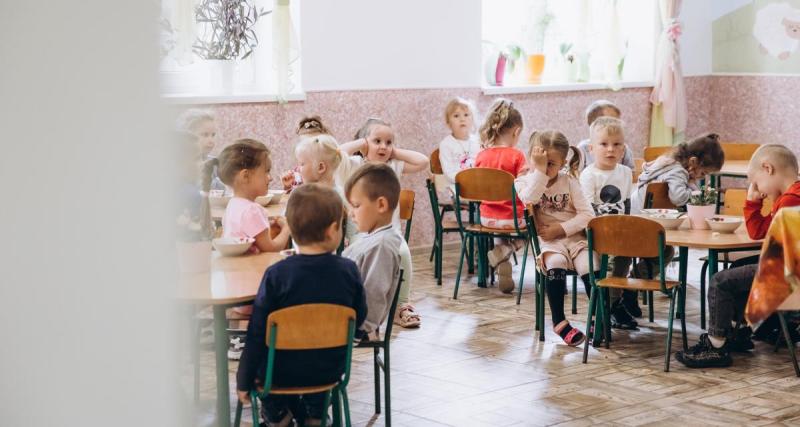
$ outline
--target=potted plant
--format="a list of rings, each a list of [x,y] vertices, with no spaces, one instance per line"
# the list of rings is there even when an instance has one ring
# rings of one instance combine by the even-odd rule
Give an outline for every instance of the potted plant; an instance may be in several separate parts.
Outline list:
[[[562,43],[560,46],[560,51],[562,59],[562,64],[564,75],[565,81],[569,82],[573,82],[577,81],[578,65],[575,55],[571,52],[573,45],[568,43]]]
[[[700,190],[693,191],[686,206],[687,210],[687,214],[690,220],[692,229],[710,229],[705,219],[712,217],[716,214],[717,192],[716,188],[707,185],[701,187]]]
[[[521,46],[514,44],[505,45],[505,48],[500,48],[496,43],[485,41],[483,42],[490,47],[486,58],[485,69],[487,81],[490,85],[497,86],[503,86],[507,75],[513,74],[517,62],[526,56]]]
[[[548,12],[547,0],[535,0],[530,7],[530,23],[527,29],[527,36],[529,48],[528,52],[527,61],[526,75],[528,83],[535,84],[541,83],[541,78],[545,65],[544,44],[546,31],[554,16]]]

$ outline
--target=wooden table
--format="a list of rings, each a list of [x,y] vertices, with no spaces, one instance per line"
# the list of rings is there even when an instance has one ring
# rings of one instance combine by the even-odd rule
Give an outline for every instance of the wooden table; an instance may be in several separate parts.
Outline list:
[[[749,160],[728,160],[724,162],[724,163],[720,171],[714,174],[718,176],[723,176],[745,178],[747,177],[747,172],[749,164]]]
[[[286,208],[286,203],[282,201],[283,202],[264,207],[265,216],[269,217],[284,216]],[[211,207],[211,216],[212,220],[217,221],[221,221],[225,211],[225,208],[221,207]]]
[[[191,274],[180,274],[176,297],[182,303],[201,305],[211,305],[213,309],[214,335],[216,360],[217,398],[217,425],[227,427],[231,424],[229,394],[227,349],[229,344],[227,329],[226,308],[245,305],[254,300],[264,273],[267,268],[284,258],[280,253],[265,253],[235,257],[224,257],[213,251],[211,271],[207,273]]]

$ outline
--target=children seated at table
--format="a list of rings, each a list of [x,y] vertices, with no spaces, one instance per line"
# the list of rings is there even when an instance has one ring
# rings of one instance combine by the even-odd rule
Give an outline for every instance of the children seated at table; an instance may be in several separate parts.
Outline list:
[[[712,278],[708,292],[708,298],[710,321],[708,332],[701,335],[698,344],[685,351],[678,351],[675,358],[688,367],[693,368],[726,367],[732,364],[731,352],[743,352],[754,348],[749,335],[733,330],[732,322],[742,319],[746,302],[758,267],[756,258],[751,258],[742,263],[734,263],[733,267],[719,272]],[[753,155],[748,166],[748,179],[750,183],[744,209],[746,228],[751,239],[763,239],[766,235],[774,215],[779,209],[792,206],[800,206],[800,181],[798,181],[798,159],[786,146],[775,144],[761,146]],[[761,212],[763,200],[768,197],[774,202],[770,214],[763,216]]]
[[[523,117],[511,100],[499,98],[495,101],[490,109],[480,130],[482,144],[485,148],[476,157],[475,166],[503,170],[517,177],[527,172],[528,166],[523,153],[516,147],[523,128]],[[516,286],[512,276],[512,267],[509,260],[513,252],[522,247],[523,242],[518,239],[495,238],[495,248],[489,252],[487,257],[490,265],[495,269],[498,279],[498,287],[501,292],[510,294]],[[514,229],[514,214],[512,201],[492,202],[481,202],[480,211],[481,224],[488,227],[506,229]],[[515,200],[518,223],[523,224],[525,208],[520,201]]]
[[[530,139],[530,157],[531,172],[518,178],[514,183],[519,196],[525,203],[533,203],[537,208],[535,220],[542,254],[537,263],[543,267],[547,276],[546,293],[551,311],[553,329],[569,346],[579,346],[586,337],[582,332],[569,324],[564,312],[564,302],[566,290],[566,278],[568,270],[576,271],[580,275],[588,295],[590,291],[589,270],[589,251],[584,231],[594,214],[591,204],[584,196],[579,181],[575,177],[579,159],[574,151],[569,164],[570,175],[563,170],[569,151],[578,149],[570,146],[565,136],[557,131],[533,132]],[[596,254],[591,254],[594,258],[595,265],[600,265]]]
[[[448,102],[445,109],[445,121],[451,132],[439,143],[439,156],[444,176],[450,186],[450,190],[454,192],[455,175],[460,171],[474,166],[476,157],[481,148],[478,138],[473,134],[475,126],[476,110],[474,102],[457,97]]]
[[[600,117],[594,121],[590,127],[591,143],[587,149],[595,160],[581,172],[580,181],[584,196],[591,204],[596,215],[630,214],[630,195],[632,187],[632,170],[620,163],[625,151],[623,124],[621,120],[611,117]],[[633,318],[641,315],[641,310],[638,305],[637,291],[611,289],[611,326],[620,329],[636,329],[638,324]],[[613,260],[612,275],[616,277],[627,277],[631,261],[628,257],[616,256]]]
[[[343,256],[355,261],[364,283],[369,311],[362,329],[368,340],[379,340],[379,327],[388,315],[401,269],[401,247],[404,241],[398,230],[392,224],[393,213],[399,203],[400,183],[395,173],[386,163],[367,163],[356,170],[346,183],[345,193],[352,207],[351,215],[359,230],[363,235],[343,251]]]
[[[302,142],[304,138],[325,135],[331,135],[330,131],[325,126],[318,115],[305,117],[299,121],[296,133]],[[282,184],[285,191],[289,192],[295,187],[304,182],[299,166],[292,169],[285,171],[281,177]],[[332,168],[331,173],[336,172],[336,167]],[[295,150],[295,156],[297,156],[297,150]],[[338,156],[341,161],[341,154]],[[337,160],[337,165],[340,163]],[[338,150],[338,142],[337,147]]]
[[[590,128],[590,138],[580,141],[577,146],[581,152],[581,161],[579,165],[579,171],[581,171],[594,162],[594,154],[590,151],[591,141],[591,126],[599,117],[610,117],[619,119],[621,115],[620,109],[610,101],[606,100],[598,100],[590,104],[585,113],[587,124]],[[632,151],[625,143],[621,163],[633,170],[635,167]]]
[[[247,402],[250,398],[248,392],[263,382],[268,350],[266,345],[267,319],[270,314],[281,309],[304,304],[321,303],[340,305],[353,308],[356,313],[356,328],[360,327],[367,315],[366,295],[358,268],[352,261],[333,254],[341,241],[344,210],[340,196],[330,187],[317,184],[306,184],[293,191],[287,203],[286,214],[297,252],[267,269],[264,275],[254,302],[253,316],[247,329],[246,344],[237,373],[237,390],[240,401]],[[345,347],[317,350],[276,350],[273,372],[273,384],[278,387],[296,387],[329,384],[339,381],[345,370]],[[269,394],[263,399],[262,416],[269,426],[289,426],[293,417],[301,425],[317,425],[327,409],[323,407],[325,393],[298,396]]]

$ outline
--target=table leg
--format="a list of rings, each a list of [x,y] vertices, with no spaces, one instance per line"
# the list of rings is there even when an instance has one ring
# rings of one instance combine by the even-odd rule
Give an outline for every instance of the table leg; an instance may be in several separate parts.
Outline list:
[[[681,286],[686,290],[687,284],[688,255],[688,247],[679,247],[679,281]],[[684,316],[683,309],[685,308],[680,305],[678,307],[678,313],[680,319]]]
[[[221,427],[230,427],[230,405],[228,364],[227,353],[229,342],[227,330],[226,310],[225,306],[216,305],[213,307],[214,317],[215,351],[216,360],[217,400],[217,425]]]
[[[714,249],[709,249],[708,256],[708,278],[707,282],[709,286],[713,277],[718,271],[718,251]],[[701,295],[701,328],[706,330],[706,307],[707,289],[705,294]]]
[[[488,242],[485,236],[477,236],[478,242],[477,248],[478,250],[477,256],[478,272],[478,286],[482,288],[487,287],[487,280],[486,280],[488,267],[488,263],[486,259],[486,256],[488,248]]]

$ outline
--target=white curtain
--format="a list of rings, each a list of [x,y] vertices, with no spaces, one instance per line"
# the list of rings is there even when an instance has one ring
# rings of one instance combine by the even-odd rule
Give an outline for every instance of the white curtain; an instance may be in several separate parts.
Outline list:
[[[288,94],[294,89],[293,76],[294,72],[293,65],[299,57],[299,52],[296,33],[294,27],[291,16],[289,0],[275,0],[272,16],[273,69],[274,75],[274,81],[277,97],[279,102],[287,102]]]
[[[687,106],[680,59],[678,39],[682,31],[679,18],[682,0],[659,0],[662,29],[656,54],[656,79],[650,99],[652,106],[650,146],[668,146],[683,140],[687,119]]]

